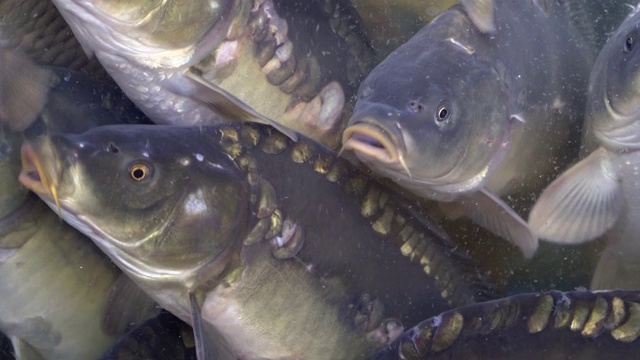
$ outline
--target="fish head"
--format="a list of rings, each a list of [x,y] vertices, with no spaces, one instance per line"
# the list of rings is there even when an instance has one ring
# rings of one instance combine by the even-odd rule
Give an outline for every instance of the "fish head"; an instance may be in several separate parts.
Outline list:
[[[360,86],[354,112],[343,135],[343,148],[354,151],[357,157],[374,171],[421,195],[437,200],[444,200],[479,187],[484,182],[490,166],[498,159],[508,127],[506,92],[498,73],[491,64],[466,47],[449,38],[439,41],[424,39],[419,44],[406,43],[373,70]]]
[[[618,150],[640,149],[640,23],[640,13],[636,10],[626,19],[609,39],[601,51],[592,70],[588,92],[587,111],[587,127],[592,129],[597,140],[608,148]]]
[[[193,56],[194,47],[212,30],[223,15],[235,2],[231,0],[209,0],[203,1],[181,0],[53,0],[56,6],[69,24],[75,35],[88,53],[99,51],[112,52],[124,57],[132,58],[151,67],[174,67],[183,64]],[[155,62],[146,64],[146,60]]]
[[[22,150],[22,170],[19,180],[46,201],[53,208],[57,207],[63,219],[91,237],[101,249],[131,276],[153,280],[162,279],[188,282],[199,280],[194,277],[204,267],[211,269],[225,261],[245,230],[244,222],[248,215],[248,191],[241,173],[231,159],[207,147],[214,142],[203,133],[201,143],[180,141],[180,133],[199,129],[177,128],[162,131],[151,125],[143,126],[102,126],[78,135],[50,135],[24,144]]]

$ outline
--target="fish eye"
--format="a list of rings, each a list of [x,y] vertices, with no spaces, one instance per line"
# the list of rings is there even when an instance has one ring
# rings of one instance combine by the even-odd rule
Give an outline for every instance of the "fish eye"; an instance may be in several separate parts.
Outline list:
[[[413,100],[409,102],[409,108],[414,112],[419,113],[417,112],[422,112],[424,109],[424,107],[419,101]]]
[[[634,36],[630,34],[631,35],[628,35],[625,41],[624,49],[626,52],[630,52],[633,48],[634,44]]]
[[[451,111],[448,104],[444,103],[440,105],[439,105],[435,113],[435,120],[438,125],[446,123],[450,118],[451,116]]]
[[[149,178],[151,175],[151,169],[146,163],[137,162],[132,164],[129,168],[129,175],[132,180],[139,182]]]

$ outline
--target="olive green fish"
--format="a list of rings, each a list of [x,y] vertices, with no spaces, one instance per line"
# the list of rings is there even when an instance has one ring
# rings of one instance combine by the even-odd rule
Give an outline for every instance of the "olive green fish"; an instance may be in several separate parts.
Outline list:
[[[640,93],[638,85],[640,78],[640,13],[636,7],[613,34],[599,54],[591,75],[587,102],[584,146],[592,153],[567,170],[545,189],[532,210],[529,219],[530,226],[540,238],[563,244],[576,244],[592,240],[604,235],[607,239],[607,246],[601,256],[593,277],[591,287],[595,289],[626,288],[635,289],[640,287],[640,243],[637,238],[640,231],[640,187],[638,180],[640,161]]]
[[[96,55],[109,73],[131,99],[156,123],[180,125],[204,125],[239,120],[255,121],[270,124],[294,138],[296,134],[290,128],[312,137],[330,146],[336,146],[350,112],[345,109],[357,85],[372,65],[372,52],[368,42],[357,29],[357,13],[341,1],[301,2],[266,0],[194,0],[167,1],[53,0],[87,53]]]
[[[91,238],[109,257],[160,305],[193,326],[200,358],[281,358],[334,359],[359,358],[396,337],[405,326],[450,307],[492,296],[494,291],[467,255],[451,243],[446,234],[414,205],[392,193],[315,142],[302,137],[296,144],[272,128],[255,125],[230,124],[221,126],[192,128],[165,126],[106,126],[78,135],[53,135],[23,146],[23,170],[19,180],[42,197],[55,210],[58,206],[63,218]],[[55,184],[54,192],[45,184]]]
[[[13,119],[2,119],[0,139],[0,330],[12,339],[17,359],[88,359],[97,357],[133,324],[157,313],[153,301],[128,280],[94,245],[79,232],[64,223],[41,201],[18,182],[21,164],[20,149],[24,137],[33,137],[48,131],[84,131],[93,125],[113,122],[125,114],[135,117],[135,108],[118,89],[65,69],[47,68],[42,71],[49,76],[41,85],[47,88],[39,93],[47,94],[42,108],[38,110],[36,121],[23,132],[13,132],[4,125],[4,121],[14,125]],[[10,101],[29,102],[29,98],[14,98]],[[18,80],[17,85],[18,91],[24,82]],[[8,84],[0,82],[0,88]]]
[[[436,18],[379,64],[360,85],[357,102],[347,128],[343,134],[343,150],[353,150],[355,155],[376,173],[388,178],[418,196],[460,206],[464,214],[480,225],[518,246],[526,258],[534,255],[539,241],[521,217],[499,197],[521,193],[529,197],[544,186],[556,168],[571,159],[572,151],[565,146],[578,131],[589,73],[597,52],[588,38],[590,24],[583,3],[576,1],[541,1],[469,0],[453,6]]]
[[[565,292],[555,291],[517,295],[497,300],[463,306],[426,320],[406,332],[397,341],[369,358],[380,360],[405,359],[468,359],[483,360],[506,359],[531,360],[602,359],[631,359],[636,357],[640,347],[640,291],[627,291],[617,290],[599,292],[579,291]]]

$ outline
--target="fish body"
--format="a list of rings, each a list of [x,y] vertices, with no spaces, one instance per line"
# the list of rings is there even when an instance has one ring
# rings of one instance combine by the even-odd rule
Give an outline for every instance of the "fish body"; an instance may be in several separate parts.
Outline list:
[[[125,115],[119,110],[134,109],[121,92],[112,86],[96,82],[74,71],[49,67],[46,72],[51,76],[42,85],[48,87],[46,100],[35,121],[23,132],[10,131],[4,124],[0,144],[0,288],[0,330],[11,338],[17,359],[81,359],[96,358],[134,323],[156,313],[154,302],[133,286],[109,260],[79,232],[62,222],[55,213],[48,210],[46,205],[16,181],[20,171],[20,146],[25,137],[34,137],[48,131],[84,131],[96,123],[105,124]]]
[[[182,1],[178,2],[134,1],[114,3],[102,0],[54,1],[87,52],[94,54],[127,95],[155,122],[162,124],[189,125],[215,124],[239,118],[240,113],[254,121],[272,124],[284,132],[292,128],[334,147],[348,115],[343,110],[361,77],[371,66],[371,49],[353,21],[358,14],[344,15],[346,7],[338,2],[292,4],[286,1],[259,0]],[[250,116],[237,108],[239,104],[255,109]],[[281,7],[295,15],[287,19],[278,14]],[[309,12],[318,16],[320,21],[309,16]],[[306,21],[297,23],[297,14]]]
[[[640,14],[636,7],[609,39],[601,51],[591,74],[586,111],[584,146],[592,152],[565,172],[549,185],[537,201],[529,217],[531,228],[543,239],[564,244],[574,244],[589,241],[604,235],[608,242],[595,271],[591,286],[595,289],[616,288],[637,288],[640,284],[636,277],[639,266],[638,257],[640,250],[637,235],[640,230],[637,220],[640,215],[640,187],[637,180],[640,162],[640,94],[638,90],[640,56],[635,41],[640,38]]]
[[[369,358],[378,360],[405,359],[523,359],[597,359],[634,358],[640,346],[638,330],[639,326],[640,294],[637,290],[626,291],[617,290],[597,292],[581,291],[564,292],[556,291],[515,295],[507,298],[464,306],[426,320],[403,334],[392,344]]]
[[[271,128],[255,125],[228,124],[216,127],[126,126],[95,129],[79,136],[49,136],[24,147],[22,181],[55,208],[59,204],[62,218],[92,238],[103,251],[159,304],[194,327],[200,359],[213,352],[222,358],[358,358],[389,341],[414,320],[459,304],[493,296],[493,291],[471,260],[454,248],[445,233],[415,206],[386,190],[318,144],[302,137],[296,144]],[[51,181],[57,182],[56,197],[41,184]]]
[[[443,202],[457,202],[472,220],[517,245],[526,257],[531,257],[537,248],[537,240],[524,221],[500,196],[531,193],[543,186],[556,166],[568,160],[566,144],[579,126],[590,69],[596,53],[581,31],[585,16],[581,5],[571,1],[531,1],[515,2],[494,0],[490,1],[463,1],[441,14],[379,64],[361,84],[354,113],[343,135],[343,149],[354,151],[356,156],[377,174],[387,177],[418,196]]]

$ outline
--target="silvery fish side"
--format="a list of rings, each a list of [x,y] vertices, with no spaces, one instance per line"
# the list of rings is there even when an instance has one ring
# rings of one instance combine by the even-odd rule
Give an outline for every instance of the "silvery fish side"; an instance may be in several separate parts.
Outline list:
[[[291,136],[295,136],[291,128],[335,148],[339,141],[339,135],[350,113],[350,98],[361,78],[371,67],[372,53],[369,43],[358,30],[356,13],[343,1],[296,2],[267,0],[173,1],[169,2],[139,1],[114,2],[102,0],[83,0],[61,1],[54,2],[87,52],[94,54],[127,95],[155,122],[162,124],[187,125],[204,125],[236,120],[248,120],[271,124]],[[292,14],[287,19],[281,14]]]
[[[153,301],[132,284],[103,254],[80,233],[64,223],[37,198],[17,181],[20,170],[20,148],[24,137],[32,137],[50,131],[83,131],[98,124],[106,124],[122,117],[125,111],[134,118],[141,115],[120,91],[111,86],[94,81],[76,72],[57,68],[47,68],[48,80],[40,85],[48,87],[44,108],[39,111],[36,121],[23,132],[11,132],[3,123],[0,141],[0,261],[0,330],[12,339],[17,359],[75,359],[96,358],[133,324],[157,313]],[[4,122],[12,123],[12,119],[0,119]],[[26,102],[30,99],[15,99]]]
[[[598,292],[579,291],[567,292],[553,291],[541,293],[522,294],[484,303],[473,304],[455,309],[426,320],[403,334],[393,344],[369,358],[378,360],[405,359],[474,359],[478,360],[509,359],[529,360],[538,359],[558,360],[571,359],[634,359],[640,348],[640,292],[636,290],[627,291],[617,290]]]
[[[200,360],[215,354],[221,358],[359,358],[395,338],[407,325],[451,307],[494,296],[494,291],[472,260],[452,244],[445,233],[413,204],[390,192],[315,142],[302,137],[296,144],[270,127],[230,124],[216,127],[116,126],[98,128],[80,135],[51,136],[24,146],[21,181],[60,211],[65,220],[91,237],[102,250],[162,306],[194,327]],[[56,182],[55,192],[43,184]]]
[[[389,178],[402,187],[419,196],[455,205],[475,222],[518,246],[526,258],[534,255],[539,242],[525,222],[500,196],[522,194],[529,196],[545,185],[556,167],[571,160],[577,151],[578,133],[589,73],[597,52],[583,30],[589,26],[584,4],[573,1],[493,1],[463,1],[440,15],[378,65],[361,84],[354,113],[343,135],[343,149],[354,151],[357,157],[378,174]],[[572,150],[566,146],[572,141],[577,146]]]
[[[638,180],[640,161],[640,94],[638,90],[640,55],[637,42],[640,38],[640,13],[636,6],[607,42],[599,55],[591,75],[586,112],[585,137],[585,146],[592,151],[588,156],[571,167],[547,187],[536,203],[529,217],[530,226],[543,239],[564,244],[575,244],[589,241],[604,235],[607,239],[607,246],[600,258],[591,285],[593,289],[623,288],[634,289],[640,287],[638,276],[640,248],[636,237],[640,230],[638,222],[640,201],[640,187]]]

